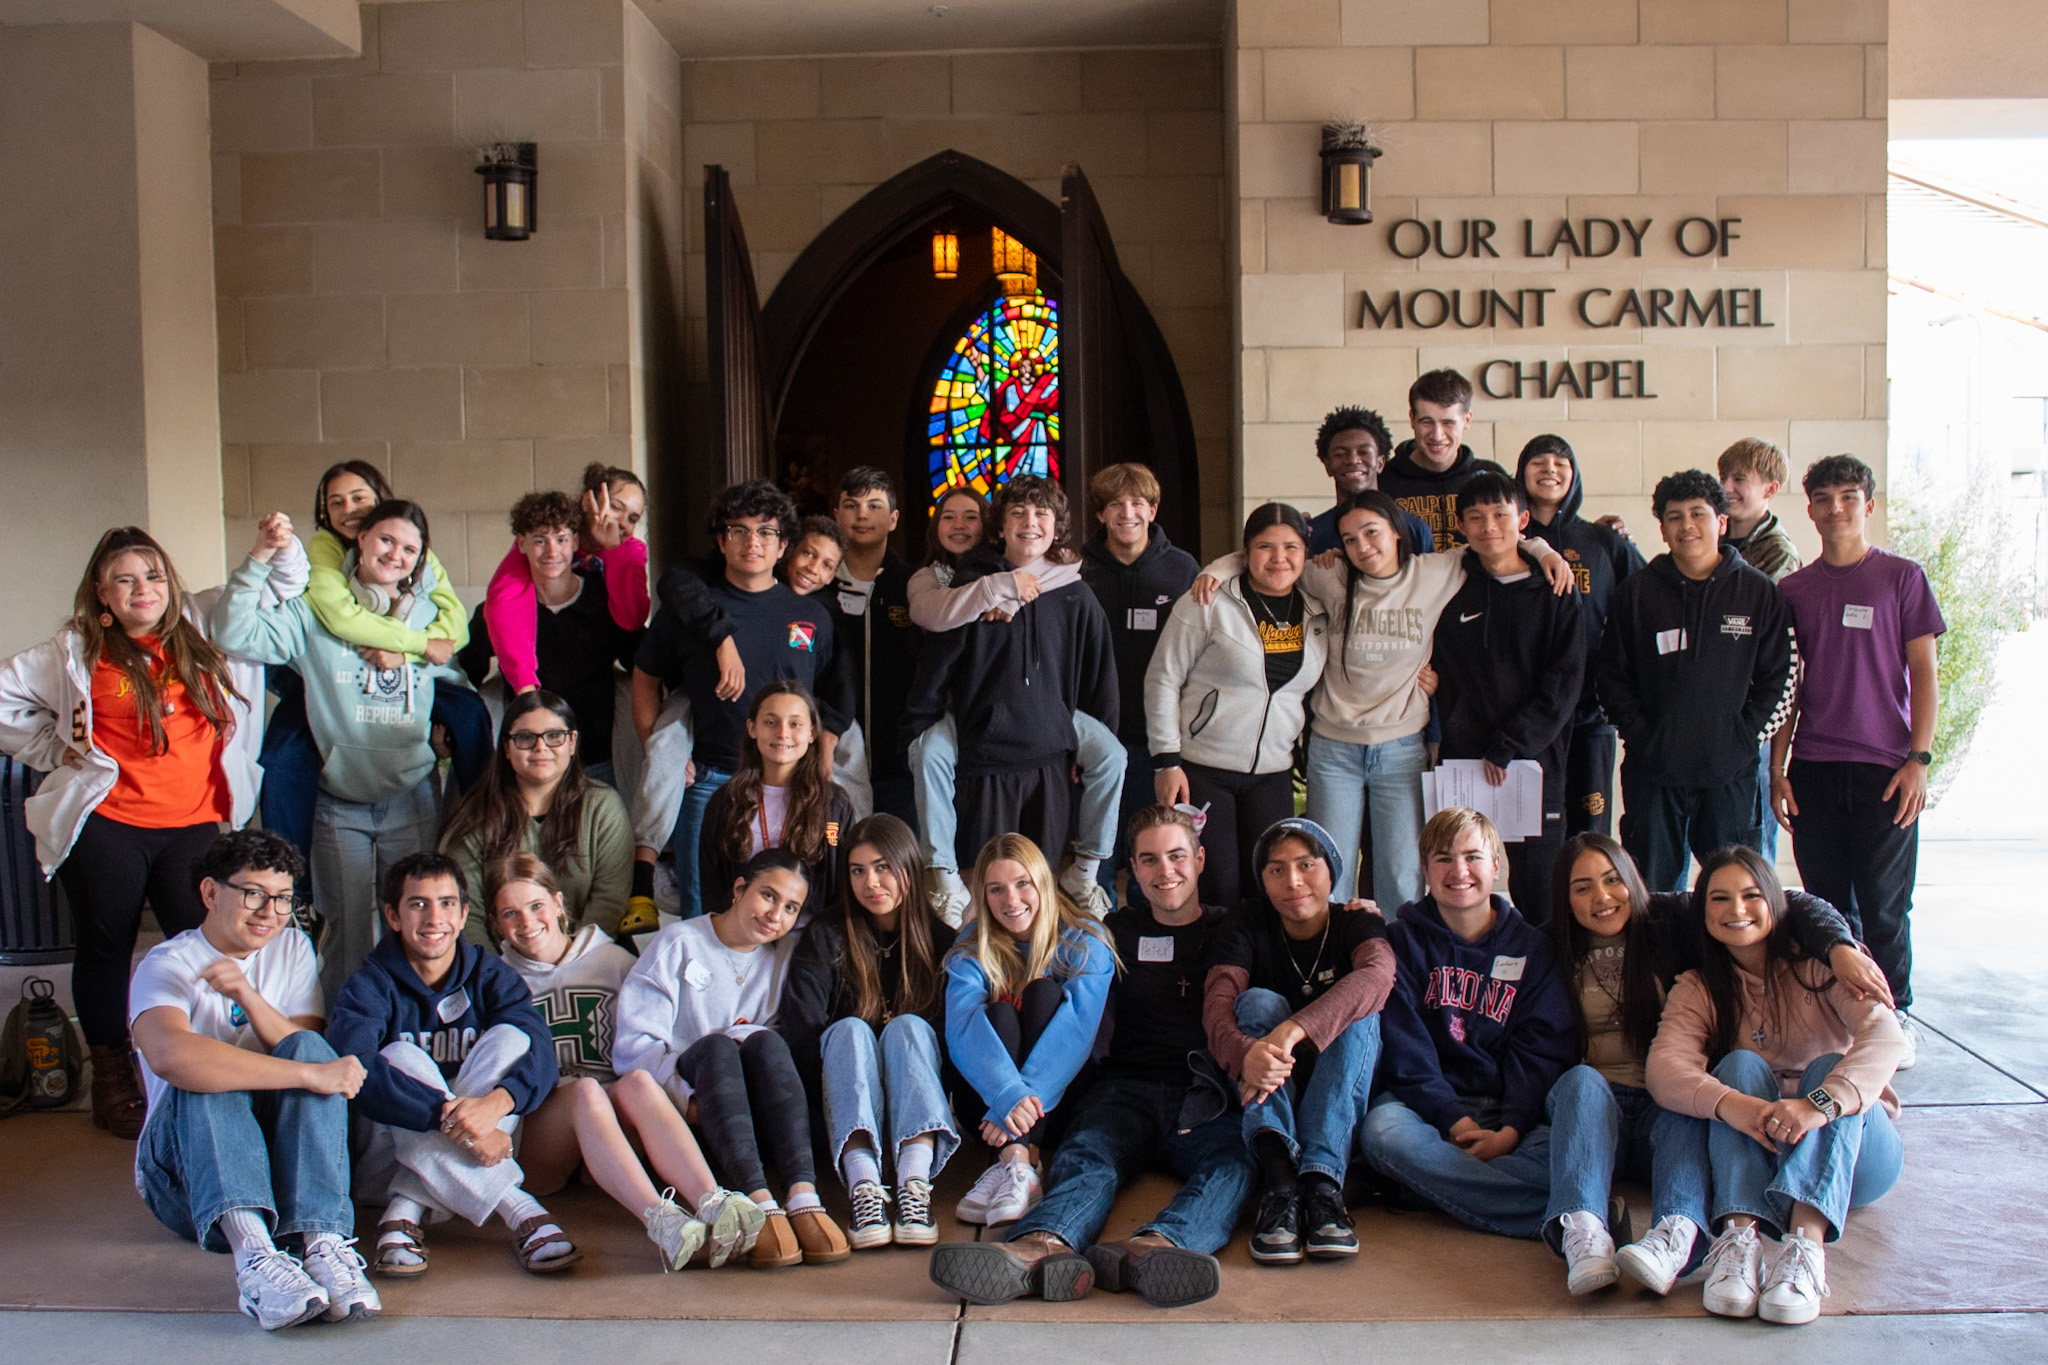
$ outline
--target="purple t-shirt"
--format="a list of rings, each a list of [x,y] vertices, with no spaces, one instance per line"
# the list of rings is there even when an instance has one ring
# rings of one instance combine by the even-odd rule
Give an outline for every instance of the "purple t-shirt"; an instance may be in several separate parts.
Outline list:
[[[1810,761],[1872,763],[1894,768],[1904,763],[1910,746],[1909,679],[1905,645],[1913,639],[1944,633],[1946,626],[1923,569],[1916,563],[1873,547],[1856,566],[1836,567],[1819,560],[1785,577],[1778,585],[1791,610],[1805,672],[1799,695],[1799,714],[1792,751],[1795,758]]]

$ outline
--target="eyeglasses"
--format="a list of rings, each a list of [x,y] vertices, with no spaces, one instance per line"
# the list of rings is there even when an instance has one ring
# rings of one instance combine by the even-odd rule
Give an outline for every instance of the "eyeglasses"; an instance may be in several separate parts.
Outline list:
[[[779,527],[771,525],[752,527],[736,524],[728,524],[722,533],[727,540],[741,544],[754,540],[758,540],[764,543],[779,541],[782,537]]]
[[[559,749],[566,744],[572,732],[565,728],[555,728],[544,731],[513,731],[508,736],[511,745],[522,751],[533,751],[541,742],[551,749]]]
[[[243,910],[250,913],[268,912],[274,918],[287,918],[307,908],[310,902],[295,891],[274,894],[259,886],[227,882],[223,884],[240,893]]]

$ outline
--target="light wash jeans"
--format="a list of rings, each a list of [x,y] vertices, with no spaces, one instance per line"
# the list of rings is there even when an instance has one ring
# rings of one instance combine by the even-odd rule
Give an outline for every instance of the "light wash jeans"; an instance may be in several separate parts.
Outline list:
[[[1424,887],[1418,845],[1424,821],[1420,774],[1426,769],[1427,749],[1422,732],[1372,745],[1345,744],[1311,731],[1307,749],[1307,816],[1330,832],[1346,862],[1332,894],[1339,900],[1350,900],[1366,884],[1384,916],[1392,922],[1400,906],[1420,898]],[[1369,882],[1360,874],[1360,836],[1366,817],[1370,816],[1374,864]]]
[[[1550,1195],[1542,1230],[1543,1239],[1561,1254],[1563,1215],[1587,1211],[1605,1221],[1616,1171],[1651,1184],[1653,1224],[1670,1215],[1683,1215],[1703,1230],[1707,1228],[1705,1172],[1677,1154],[1695,1141],[1687,1126],[1699,1122],[1659,1107],[1647,1090],[1611,1083],[1593,1068],[1582,1063],[1566,1071],[1553,1086],[1545,1103],[1550,1126]],[[1704,1257],[1709,1242],[1704,1236],[1695,1242],[1694,1261]]]
[[[843,1171],[842,1158],[856,1136],[866,1136],[880,1163],[885,1152],[893,1159],[909,1140],[929,1133],[934,1138],[933,1182],[961,1142],[944,1089],[939,1038],[929,1022],[915,1014],[904,1014],[887,1021],[878,1036],[864,1020],[850,1016],[832,1023],[821,1036],[823,1108],[833,1165]]]
[[[325,1000],[335,1000],[343,984],[381,937],[381,889],[384,872],[405,856],[434,849],[440,826],[439,800],[431,773],[413,788],[386,801],[371,803],[348,802],[321,790],[315,806],[310,857],[315,905],[328,924],[322,954],[321,979]],[[481,888],[471,887],[471,899],[481,896]]]
[[[1260,1132],[1273,1131],[1281,1137],[1296,1160],[1298,1174],[1325,1174],[1341,1188],[1345,1179],[1355,1131],[1364,1112],[1381,1045],[1379,1016],[1375,1013],[1351,1024],[1325,1049],[1315,1055],[1305,1084],[1299,1080],[1299,1060],[1295,1075],[1265,1100],[1244,1106],[1243,1133],[1248,1146]],[[1234,1005],[1238,1030],[1250,1037],[1263,1037],[1294,1014],[1284,997],[1270,990],[1255,987],[1241,992]]]
[[[514,1156],[491,1166],[480,1165],[436,1128],[424,1132],[368,1121],[355,1174],[356,1199],[377,1204],[399,1195],[423,1204],[430,1216],[460,1216],[480,1228],[512,1190],[523,1184],[523,1170]],[[479,1034],[452,1082],[446,1080],[438,1063],[415,1043],[400,1040],[386,1045],[379,1054],[396,1069],[450,1099],[488,1095],[532,1047],[527,1033],[508,1024],[497,1024]],[[496,1125],[507,1134],[516,1134],[521,1116],[510,1113]]]
[[[1874,1102],[1869,1109],[1825,1124],[1775,1155],[1745,1134],[1720,1121],[1689,1119],[1697,1139],[1679,1153],[1696,1171],[1712,1173],[1712,1217],[1716,1225],[1729,1214],[1748,1214],[1777,1236],[1790,1224],[1793,1203],[1809,1204],[1827,1219],[1826,1242],[1838,1240],[1848,1211],[1874,1202],[1896,1184],[1903,1167],[1903,1145],[1894,1123],[1882,1105]],[[1714,1069],[1715,1076],[1741,1093],[1771,1101],[1783,1098],[1778,1079],[1769,1062],[1754,1052],[1739,1050],[1728,1054]],[[1806,1066],[1799,1085],[1802,1095],[1821,1085],[1841,1059],[1841,1054],[1827,1054]]]
[[[695,780],[683,791],[671,844],[681,894],[680,919],[700,917],[705,912],[700,879],[699,852],[702,827],[711,797],[730,780],[733,774],[727,770],[699,765]]]
[[[154,1215],[170,1230],[220,1253],[230,1248],[216,1228],[221,1215],[232,1209],[256,1209],[271,1215],[272,1235],[329,1233],[348,1238],[355,1225],[349,1179],[348,1102],[342,1095],[320,1095],[303,1089],[200,1093],[171,1088],[150,1112],[139,1146],[135,1173],[140,1194]],[[271,1055],[290,1061],[317,1064],[336,1060],[336,1054],[320,1033],[303,1029],[282,1039]]]
[[[1102,723],[1085,713],[1075,712],[1074,729],[1077,746],[1076,761],[1082,773],[1082,796],[1074,834],[1076,854],[1108,861],[1115,850],[1119,805],[1123,794],[1127,756],[1124,744]],[[953,718],[949,712],[911,742],[909,753],[920,835],[929,867],[957,872],[955,849],[957,826],[955,777],[959,754],[958,734]],[[1058,851],[1046,850],[1049,858],[1057,859]]]
[[[1522,1136],[1514,1151],[1486,1163],[1457,1146],[1409,1107],[1386,1092],[1372,1102],[1363,1126],[1362,1153],[1372,1166],[1467,1225],[1503,1236],[1535,1239],[1542,1229],[1549,1197],[1551,1129],[1545,1124]],[[1497,1126],[1498,1118],[1481,1105],[1475,1119],[1487,1128]]]

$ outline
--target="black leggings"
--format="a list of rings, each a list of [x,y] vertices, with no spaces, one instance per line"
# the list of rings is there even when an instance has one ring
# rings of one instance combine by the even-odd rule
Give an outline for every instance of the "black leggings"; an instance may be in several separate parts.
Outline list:
[[[1260,835],[1274,823],[1295,814],[1292,769],[1266,774],[1245,774],[1188,763],[1183,765],[1190,787],[1189,804],[1209,807],[1201,841],[1206,857],[1198,891],[1202,903],[1234,907],[1260,888],[1259,870],[1252,866],[1252,850]]]
[[[739,1042],[722,1033],[705,1035],[681,1054],[676,1071],[692,1088],[697,1108],[697,1130],[724,1185],[747,1195],[768,1187],[760,1146],[765,1135],[775,1164],[786,1185],[816,1182],[806,1094],[785,1039],[771,1030],[761,1028]]]
[[[1061,983],[1042,977],[1029,983],[1022,992],[1020,1006],[999,999],[985,1006],[987,1017],[1013,1062],[1021,1068],[1056,1013],[1065,995]],[[1036,1145],[1044,1139],[1047,1119],[1042,1116],[1033,1128],[1015,1141]]]
[[[167,938],[201,925],[206,913],[192,878],[193,865],[220,836],[220,826],[211,822],[173,829],[153,829],[127,825],[95,813],[88,816],[77,839],[57,872],[69,903],[77,942],[71,985],[82,1032],[89,1046],[128,1047],[128,984],[145,898]]]

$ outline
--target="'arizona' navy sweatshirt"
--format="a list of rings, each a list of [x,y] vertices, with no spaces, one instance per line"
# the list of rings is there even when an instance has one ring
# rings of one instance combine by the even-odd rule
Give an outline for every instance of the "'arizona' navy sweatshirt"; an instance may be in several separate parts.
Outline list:
[[[1578,1040],[1566,986],[1547,935],[1528,924],[1503,896],[1491,898],[1498,917],[1491,931],[1469,943],[1447,928],[1432,896],[1403,906],[1387,934],[1397,960],[1396,982],[1382,1014],[1382,1086],[1445,1135],[1461,1117],[1479,1118],[1477,1105],[1491,1100],[1499,1105],[1498,1125],[1526,1135],[1543,1122],[1547,1095],[1554,1081],[1578,1058]]]
[[[354,1102],[357,1112],[374,1121],[422,1133],[438,1127],[445,1097],[394,1068],[381,1054],[381,1048],[398,1041],[413,1042],[438,1063],[445,1078],[454,1078],[478,1037],[494,1024],[507,1023],[527,1033],[532,1046],[498,1083],[510,1094],[516,1114],[530,1114],[551,1093],[559,1077],[553,1037],[518,973],[501,959],[466,941],[457,943],[455,964],[438,988],[428,989],[406,957],[400,937],[387,933],[342,986],[331,1012],[326,1036],[338,1054],[356,1056],[368,1075]]]

